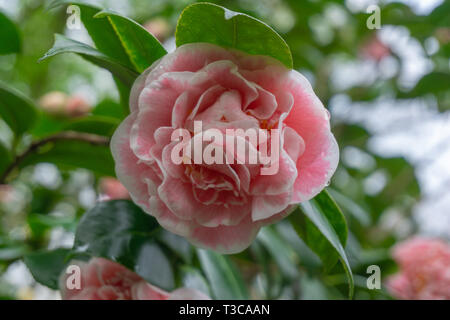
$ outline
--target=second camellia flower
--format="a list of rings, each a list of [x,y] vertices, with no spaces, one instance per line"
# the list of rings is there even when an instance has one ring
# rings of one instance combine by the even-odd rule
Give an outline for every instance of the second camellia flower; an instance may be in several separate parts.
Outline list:
[[[336,169],[338,161],[338,146],[330,130],[329,115],[305,78],[298,72],[288,69],[276,60],[268,57],[251,55],[205,43],[196,43],[181,46],[155,63],[139,77],[132,89],[130,101],[130,114],[118,128],[112,139],[112,150],[116,165],[117,176],[128,190],[133,200],[168,230],[187,238],[194,244],[224,253],[235,253],[247,248],[262,226],[275,222],[288,215],[296,204],[311,199],[325,187]],[[173,131],[184,128],[196,140],[194,125],[195,121],[201,121],[203,130],[216,129],[226,134],[226,129],[261,130],[279,130],[279,146],[276,173],[268,175],[261,174],[261,164],[236,162],[219,164],[195,163],[174,163],[171,157],[172,151],[178,142],[172,140]],[[261,149],[260,145],[248,141],[248,148]]]

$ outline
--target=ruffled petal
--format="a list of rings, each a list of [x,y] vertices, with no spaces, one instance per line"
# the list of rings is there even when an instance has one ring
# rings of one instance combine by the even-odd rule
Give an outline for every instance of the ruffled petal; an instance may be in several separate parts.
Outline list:
[[[308,81],[299,73],[291,70],[290,79],[286,84],[288,90],[290,90],[294,98],[294,106],[284,122],[289,127],[295,130],[303,139],[305,146],[304,152],[297,161],[298,178],[295,182],[294,187],[293,203],[306,201],[312,198],[316,195],[327,185],[333,174],[337,166],[339,158],[339,151],[337,143],[330,130],[329,117],[327,112],[320,101],[314,93]]]
[[[133,201],[147,211],[149,210],[148,203],[150,197],[148,185],[151,184],[158,185],[162,182],[152,169],[144,163],[140,163],[139,160],[132,151],[130,147],[130,138],[129,133],[132,125],[135,120],[135,115],[129,115],[118,127],[111,140],[111,149],[113,157],[115,161],[115,169],[117,177],[129,192]]]

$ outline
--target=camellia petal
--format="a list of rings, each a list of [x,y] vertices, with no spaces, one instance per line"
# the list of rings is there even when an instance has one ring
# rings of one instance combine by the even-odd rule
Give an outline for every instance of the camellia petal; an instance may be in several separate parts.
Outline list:
[[[330,130],[328,113],[314,93],[309,83],[300,73],[288,69],[278,61],[269,57],[252,55],[206,43],[184,44],[154,64],[139,77],[133,88],[130,100],[131,114],[117,130],[112,141],[112,149],[118,178],[128,190],[133,200],[148,213],[154,216],[163,227],[186,238],[196,245],[224,253],[236,253],[248,247],[262,226],[275,222],[290,214],[297,203],[311,199],[325,187],[336,169],[339,156],[337,144]]]

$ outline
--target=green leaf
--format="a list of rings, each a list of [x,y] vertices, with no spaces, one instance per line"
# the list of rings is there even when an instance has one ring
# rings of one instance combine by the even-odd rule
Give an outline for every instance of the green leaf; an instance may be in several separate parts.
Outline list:
[[[59,34],[55,34],[55,42],[53,46],[39,61],[41,61],[53,56],[64,53],[74,53],[78,54],[87,60],[102,68],[104,68],[108,70],[124,84],[131,87],[138,74],[134,71],[121,63],[120,61],[110,57],[85,44],[68,38]]]
[[[269,252],[279,267],[281,271],[284,276],[291,280],[299,276],[298,267],[297,269],[298,257],[295,253],[276,233],[276,232],[269,227],[266,227],[261,230],[258,235],[258,238],[266,248]]]
[[[4,145],[2,141],[0,141],[0,176],[1,176],[3,172],[10,164],[12,160],[12,156],[10,152],[6,146]]]
[[[180,258],[184,260],[185,263],[190,264],[192,263],[193,250],[192,247],[186,239],[180,236],[174,234],[165,230],[161,230],[161,232],[158,236],[158,241],[166,246],[176,253]]]
[[[184,9],[178,21],[176,31],[176,41],[177,47],[187,43],[204,42],[215,44],[227,48],[231,48],[240,50],[250,54],[270,56],[280,61],[289,68],[293,67],[292,55],[288,46],[284,40],[270,27],[266,24],[250,16],[240,13],[232,11],[220,6],[208,3],[197,3],[191,5]]]
[[[98,7],[79,1],[58,0],[53,2],[49,7],[53,7],[65,4],[73,4],[80,7],[81,19],[98,50],[129,68],[140,73],[150,66],[153,62],[160,58],[167,53],[157,39],[136,22],[115,12],[104,10]]]
[[[58,227],[62,227],[68,230],[75,225],[75,219],[71,217],[60,217],[42,214],[34,213],[27,215],[27,222],[34,236],[39,237],[43,236],[45,232],[53,228]]]
[[[326,270],[330,270],[335,264],[338,259],[340,260],[348,279],[349,285],[349,297],[353,297],[354,286],[352,273],[344,248],[348,234],[346,223],[342,213],[333,200],[326,191],[322,191],[318,196],[312,200],[300,204],[290,216],[290,221],[297,233],[310,248],[319,256],[323,263]]]
[[[44,162],[48,162],[53,163],[62,167],[75,168],[84,168],[95,172],[101,175],[111,176],[115,176],[114,164],[109,147],[105,145],[94,145],[84,141],[72,140],[57,140],[44,145],[35,152],[27,155],[20,164],[22,168],[28,165]]]
[[[9,243],[11,244],[1,245],[0,248],[0,261],[7,261],[16,259],[20,258],[30,250],[28,246],[22,243]]]
[[[248,299],[248,294],[243,281],[237,270],[232,264],[228,257],[209,250],[197,249],[197,254],[202,268],[210,284],[211,289],[215,299],[223,300]]]
[[[343,247],[345,247],[347,240],[348,234],[348,230],[347,223],[343,214],[341,210],[338,206],[334,200],[330,195],[327,190],[324,190],[316,196],[311,202],[315,203],[316,207],[318,207],[323,213],[336,232]]]
[[[450,73],[446,72],[440,72],[436,71],[428,74],[422,77],[411,91],[404,93],[399,93],[399,97],[402,98],[416,97],[431,93],[436,94],[441,92],[450,91]]]
[[[371,217],[369,212],[368,212],[350,198],[337,191],[333,189],[329,189],[329,193],[344,210],[346,212],[352,215],[361,225],[365,227],[369,227],[371,223]]]
[[[127,54],[134,66],[136,70],[140,73],[146,69],[154,62],[163,56],[167,53],[158,40],[150,33],[139,24],[132,20],[119,14],[109,11],[104,10],[96,14],[94,18],[105,18],[109,21]]]
[[[37,115],[37,110],[32,101],[19,92],[11,88],[0,82],[0,117],[2,118],[15,134],[20,135],[32,127],[35,123]]]
[[[19,31],[15,24],[4,14],[0,11],[0,55],[7,54],[16,53],[20,52],[21,48],[21,41]]]
[[[76,119],[67,124],[64,129],[73,131],[89,133],[105,136],[111,136],[114,132],[120,121],[116,118],[100,116],[88,116]]]
[[[77,5],[80,9],[81,19],[96,47],[99,51],[132,70],[134,67],[113,27],[107,19],[97,19],[93,17],[103,9],[101,8],[82,1],[56,0],[49,5],[49,9],[64,5]]]
[[[58,289],[59,285],[59,278],[64,269],[68,263],[67,258],[70,252],[70,249],[55,249],[57,250],[34,252],[29,254],[24,257],[24,261],[34,278],[38,282],[52,289]]]
[[[208,284],[206,280],[203,276],[198,270],[193,268],[189,266],[181,266],[180,269],[182,286],[188,288],[194,289],[199,291],[202,292],[208,296],[210,296],[211,295]]]
[[[155,235],[160,229],[155,219],[143,212],[140,208],[130,201],[118,200],[98,203],[94,208],[85,213],[78,226],[75,236],[74,252],[103,257],[119,263],[134,271],[150,283],[166,290],[172,290],[174,286],[174,276],[172,268],[167,257],[156,241]]]

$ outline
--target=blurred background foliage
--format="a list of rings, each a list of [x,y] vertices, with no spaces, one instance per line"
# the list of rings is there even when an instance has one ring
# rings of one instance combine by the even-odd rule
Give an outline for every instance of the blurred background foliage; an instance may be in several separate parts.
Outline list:
[[[294,67],[309,79],[319,97],[332,114],[332,128],[341,149],[341,163],[328,188],[346,215],[349,226],[349,237],[346,250],[355,276],[357,299],[390,299],[385,290],[368,290],[366,286],[367,267],[373,264],[380,265],[383,279],[397,269],[389,254],[389,249],[400,240],[416,233],[425,233],[450,238],[449,198],[446,191],[450,183],[449,121],[450,97],[450,1],[373,1],[303,0],[225,0],[212,2],[254,16],[272,26],[287,42],[293,54]],[[53,33],[59,33],[92,45],[86,30],[70,30],[65,26],[68,15],[64,8],[48,10],[46,0],[0,0],[0,12],[16,23],[21,44],[0,43],[0,58],[0,81],[28,96],[39,109],[32,132],[19,136],[14,135],[5,118],[0,118],[0,157],[3,148],[19,155],[35,139],[40,139],[65,129],[110,136],[124,114],[114,82],[109,73],[72,54],[62,55],[37,63],[53,44]],[[47,248],[72,247],[75,228],[80,217],[101,198],[108,197],[108,180],[104,177],[115,175],[108,150],[66,141],[46,153],[29,157],[0,184],[0,298],[58,298],[56,293],[34,282],[22,261],[25,254]],[[288,223],[282,222],[264,229],[248,250],[230,257],[241,272],[252,298],[337,299],[346,297],[346,280],[339,265],[326,274],[317,258],[297,236]],[[173,36],[178,15],[191,0],[106,0],[92,2],[111,8],[141,23],[161,41],[169,52],[175,48]],[[366,25],[369,14],[365,11],[371,3],[381,6],[381,29],[370,30]],[[182,278],[204,286],[194,275],[196,270],[185,267]],[[76,157],[79,148],[93,148],[91,158]]]

